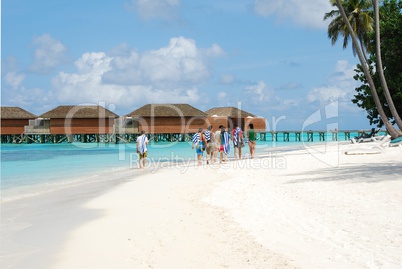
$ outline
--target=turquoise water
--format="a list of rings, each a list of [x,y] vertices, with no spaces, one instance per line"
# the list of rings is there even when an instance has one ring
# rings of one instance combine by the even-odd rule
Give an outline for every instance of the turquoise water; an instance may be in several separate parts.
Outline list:
[[[57,186],[65,185],[76,182],[84,182],[90,180],[105,180],[105,177],[97,176],[107,172],[134,168],[138,167],[138,156],[135,152],[135,143],[128,144],[63,143],[59,144],[1,144],[1,195],[2,200],[17,198]],[[189,142],[161,142],[155,143],[151,141],[149,145],[149,153],[148,164],[166,162],[191,162],[196,160],[196,155]],[[257,153],[270,148],[302,146],[303,142],[283,142],[283,137],[278,136],[278,142],[262,141],[257,141]],[[318,134],[314,138],[314,143],[320,142]],[[247,154],[249,150],[247,146],[243,149],[243,154]],[[330,133],[326,137],[326,141],[330,141],[332,137]],[[133,175],[139,173],[139,169],[133,169]],[[295,141],[294,136],[290,135],[290,141]],[[345,139],[343,137],[339,137],[340,142]],[[234,155],[232,149],[229,157]],[[358,134],[351,134],[352,137]]]
[[[129,144],[105,144],[64,143],[60,144],[1,144],[1,194],[3,200],[13,198],[9,196],[23,196],[34,190],[39,192],[41,187],[46,188],[51,188],[52,186],[88,180],[98,180],[96,176],[105,172],[111,172],[117,170],[136,168],[138,164],[138,156],[135,152],[135,143]],[[161,142],[159,143],[150,143],[149,148],[149,159],[155,162],[178,161],[185,161],[194,159],[194,153],[191,149],[191,145],[187,143],[169,143]],[[137,170],[133,170],[133,174],[137,173]]]

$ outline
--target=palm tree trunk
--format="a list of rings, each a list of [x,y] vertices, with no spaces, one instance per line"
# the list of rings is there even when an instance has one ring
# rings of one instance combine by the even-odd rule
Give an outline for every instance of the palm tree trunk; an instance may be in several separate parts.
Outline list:
[[[360,45],[364,58],[367,63],[368,63],[368,59],[365,48],[364,49],[363,41],[360,41]]]
[[[355,47],[364,72],[371,90],[373,99],[375,103],[378,112],[383,122],[392,138],[399,137],[399,133],[393,126],[388,119],[384,111],[376,90],[373,80],[366,63],[365,62],[356,37],[347,17],[343,7],[340,0],[336,0],[338,8],[342,15],[344,21],[350,33],[353,42],[353,46]]]
[[[382,59],[381,54],[380,34],[379,15],[379,7],[378,0],[372,0],[373,6],[374,6],[375,16],[375,31],[376,35],[375,39],[376,43],[377,63],[377,68],[376,68],[379,75],[384,94],[392,115],[396,123],[400,130],[402,130],[402,121],[397,111],[389,91],[385,77],[383,71]]]

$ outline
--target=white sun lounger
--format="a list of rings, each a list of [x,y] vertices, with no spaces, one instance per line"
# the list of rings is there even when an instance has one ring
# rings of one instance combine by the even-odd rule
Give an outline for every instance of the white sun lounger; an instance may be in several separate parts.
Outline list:
[[[353,144],[360,143],[372,142],[376,142],[380,141],[386,137],[387,136],[381,135],[383,136],[374,136],[366,138],[356,138],[358,139],[354,138],[350,139]]]
[[[350,149],[345,150],[344,154],[349,155],[356,155],[375,154],[379,154],[383,152],[385,148],[389,147],[391,139],[391,136],[388,135],[381,139],[383,140],[368,142],[363,145],[360,144],[358,147],[354,147]]]
[[[390,146],[393,147],[402,146],[402,137],[399,137],[395,139],[390,142]]]

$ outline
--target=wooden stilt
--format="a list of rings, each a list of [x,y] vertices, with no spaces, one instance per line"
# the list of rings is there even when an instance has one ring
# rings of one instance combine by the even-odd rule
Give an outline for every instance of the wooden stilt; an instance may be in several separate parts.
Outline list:
[[[307,141],[309,142],[313,142],[313,138],[314,134],[313,132],[307,132]]]
[[[321,141],[325,141],[325,132],[319,132],[319,140]]]
[[[301,132],[295,132],[295,141],[296,141],[300,142],[301,140]]]
[[[283,132],[283,141],[285,142],[289,142],[289,132]]]

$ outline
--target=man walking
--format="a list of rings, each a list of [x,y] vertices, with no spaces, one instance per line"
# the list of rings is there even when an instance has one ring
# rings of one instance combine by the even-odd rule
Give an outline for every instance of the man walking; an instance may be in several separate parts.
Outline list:
[[[234,147],[234,155],[235,159],[242,159],[242,147],[244,147],[244,141],[243,132],[240,127],[236,124],[234,129],[232,131],[232,139]],[[236,154],[237,152],[238,154],[238,155]]]
[[[147,148],[148,142],[149,142],[144,130],[142,130],[141,133],[141,135],[137,138],[136,143],[136,150],[139,155],[139,168],[141,168],[145,167],[146,163],[147,152],[148,152]]]
[[[213,128],[211,124],[204,133],[205,135],[207,145],[206,146],[206,150],[207,154],[206,158],[207,160],[207,164],[212,163],[213,163],[214,159],[215,143],[215,135],[212,130]]]

